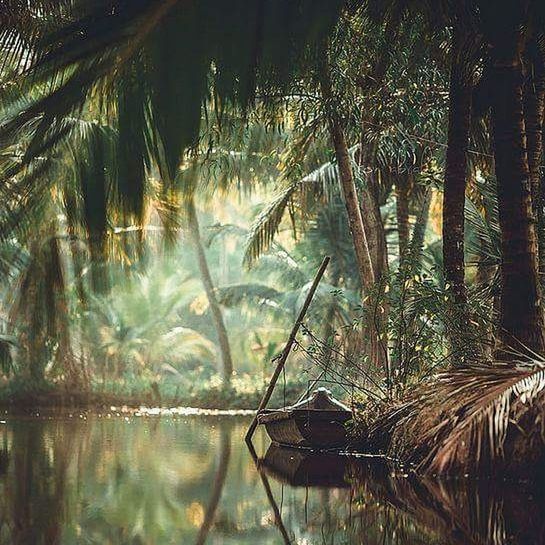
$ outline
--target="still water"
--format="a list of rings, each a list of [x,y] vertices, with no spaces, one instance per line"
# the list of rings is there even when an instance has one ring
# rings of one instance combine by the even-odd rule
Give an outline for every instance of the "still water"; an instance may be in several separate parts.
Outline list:
[[[512,483],[453,481],[417,480],[376,462],[344,459],[328,456],[317,459],[271,448],[261,431],[255,441],[259,467],[242,439],[248,420],[240,417],[171,416],[151,417],[67,414],[21,418],[5,417],[0,423],[0,544],[31,545],[113,544],[120,545],[213,545],[258,544],[341,545],[524,544],[545,543],[545,504],[539,488],[528,483]]]

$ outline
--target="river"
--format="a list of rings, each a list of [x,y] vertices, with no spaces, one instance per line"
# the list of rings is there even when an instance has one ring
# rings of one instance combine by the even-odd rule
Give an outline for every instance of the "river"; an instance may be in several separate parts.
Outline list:
[[[11,545],[192,545],[286,545],[365,545],[534,544],[545,543],[545,505],[540,488],[529,483],[487,481],[418,479],[377,461],[326,456],[318,458],[271,448],[261,429],[255,436],[255,458],[242,439],[249,419],[235,416],[139,416],[112,411],[101,414],[67,413],[20,417],[4,416],[0,423],[0,544]]]

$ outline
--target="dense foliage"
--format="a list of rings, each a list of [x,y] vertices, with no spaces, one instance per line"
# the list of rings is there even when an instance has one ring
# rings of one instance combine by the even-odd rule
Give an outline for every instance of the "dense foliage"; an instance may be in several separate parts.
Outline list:
[[[527,427],[536,423],[517,402],[540,403],[545,344],[541,287],[545,272],[545,228],[543,168],[543,126],[545,111],[545,15],[540,1],[266,0],[262,2],[81,0],[21,2],[6,0],[1,16],[4,30],[0,36],[0,174],[0,274],[3,281],[0,356],[7,394],[56,390],[112,392],[136,399],[192,401],[210,391],[254,401],[269,374],[268,363],[279,351],[320,260],[328,254],[333,260],[314,302],[287,377],[302,388],[314,377],[329,378],[366,400],[401,403],[410,414],[436,385],[436,372],[454,370],[440,378],[453,408],[476,416],[470,421],[455,418],[433,438],[443,444],[433,468],[468,462],[455,446],[468,425],[472,437],[490,436],[489,455],[503,449],[511,416]],[[443,424],[435,396],[427,409],[413,417]],[[396,407],[385,418],[394,442],[399,438]],[[492,383],[498,396],[479,396]],[[413,436],[395,451],[404,453]],[[466,385],[473,397],[461,400]]]

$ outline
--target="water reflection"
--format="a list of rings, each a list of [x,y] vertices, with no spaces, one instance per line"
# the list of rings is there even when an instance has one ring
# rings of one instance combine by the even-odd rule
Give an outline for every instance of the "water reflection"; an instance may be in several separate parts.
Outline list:
[[[72,415],[52,418],[10,419],[0,426],[0,545],[65,545],[88,544],[144,545],[197,544],[227,545],[242,544],[353,545],[363,543],[370,545],[456,544],[517,545],[545,543],[545,501],[537,487],[527,483],[506,483],[423,480],[397,473],[384,463],[326,455],[318,457],[270,447],[263,435],[257,435],[255,460],[243,442],[246,420],[219,417],[145,418]]]

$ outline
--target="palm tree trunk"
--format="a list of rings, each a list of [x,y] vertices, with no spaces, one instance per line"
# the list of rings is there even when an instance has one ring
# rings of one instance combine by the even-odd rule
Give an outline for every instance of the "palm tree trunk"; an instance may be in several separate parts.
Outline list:
[[[545,289],[545,153],[543,154],[541,165],[541,173],[537,197],[537,214],[536,218],[537,224],[538,250],[538,267],[540,278],[540,286],[543,292]],[[545,139],[545,112],[544,114],[542,138],[542,143]]]
[[[229,384],[233,373],[233,366],[229,340],[220,306],[217,299],[214,286],[208,265],[200,233],[200,228],[193,198],[187,201],[187,211],[189,227],[189,232],[196,252],[201,279],[209,304],[215,329],[217,334],[220,351],[222,367],[222,375],[225,384]]]
[[[464,220],[465,193],[468,167],[467,154],[470,131],[472,89],[464,68],[465,38],[459,29],[455,29],[450,76],[448,136],[443,203],[443,254],[445,281],[448,285],[454,312],[458,316],[465,314],[467,298],[464,276],[465,269],[464,258]]]
[[[523,111],[523,75],[521,55],[523,39],[519,30],[503,36],[493,46],[494,93],[492,99],[492,116],[495,163],[498,185],[499,215],[502,253],[501,274],[502,291],[500,309],[499,356],[507,358],[505,349],[510,347],[520,350],[522,345],[541,353],[544,347],[543,324],[540,308],[537,263],[537,244],[532,211],[530,178]]]
[[[467,295],[465,281],[464,238],[465,208],[465,194],[467,182],[468,161],[467,152],[470,135],[472,86],[467,70],[468,38],[460,23],[455,24],[450,74],[448,136],[443,202],[443,222],[442,226],[443,248],[443,263],[446,289],[448,297],[447,311],[449,338],[454,356],[453,363],[457,365],[465,362],[470,347],[467,342],[466,330],[469,322],[467,310]]]
[[[545,272],[545,231],[544,202],[542,198],[542,175],[541,170],[543,162],[543,135],[545,108],[545,61],[544,56],[545,52],[540,50],[538,37],[534,36],[527,45],[526,56],[526,70],[528,77],[524,89],[524,114],[527,142],[533,214],[537,221],[538,251],[538,258],[541,288],[544,288]]]

